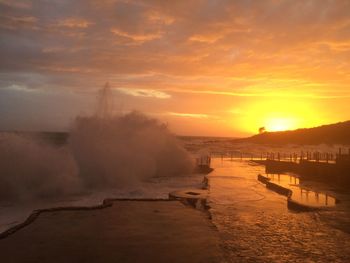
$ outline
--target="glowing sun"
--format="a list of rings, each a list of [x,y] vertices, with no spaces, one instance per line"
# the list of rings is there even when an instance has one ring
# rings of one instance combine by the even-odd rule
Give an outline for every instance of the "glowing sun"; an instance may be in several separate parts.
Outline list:
[[[292,130],[297,128],[297,125],[295,120],[291,118],[269,118],[271,119],[267,119],[265,123],[265,129],[268,131],[279,131]]]

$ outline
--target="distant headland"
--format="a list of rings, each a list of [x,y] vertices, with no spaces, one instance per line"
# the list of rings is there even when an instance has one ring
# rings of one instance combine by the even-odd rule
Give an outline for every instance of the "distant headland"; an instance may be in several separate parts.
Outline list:
[[[294,130],[274,132],[263,132],[259,134],[246,138],[235,139],[234,142],[245,142],[261,144],[302,144],[306,145],[317,144],[350,144],[350,121],[341,122],[312,128],[306,128]]]

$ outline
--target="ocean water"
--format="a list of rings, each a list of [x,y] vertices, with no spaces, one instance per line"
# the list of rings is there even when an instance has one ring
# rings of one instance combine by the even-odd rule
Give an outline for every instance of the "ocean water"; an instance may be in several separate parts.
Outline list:
[[[281,157],[285,155],[287,158],[294,153],[300,155],[302,151],[304,153],[308,152],[333,153],[334,155],[338,152],[340,147],[346,153],[350,147],[349,145],[328,144],[310,145],[296,145],[292,144],[280,145],[270,145],[247,143],[238,143],[234,142],[234,138],[201,137],[178,137],[184,144],[187,150],[192,153],[198,153],[205,152],[217,157],[229,157],[238,158],[242,157],[247,159],[256,158],[261,158],[261,155],[266,156],[266,153],[275,153],[276,157],[279,152]]]

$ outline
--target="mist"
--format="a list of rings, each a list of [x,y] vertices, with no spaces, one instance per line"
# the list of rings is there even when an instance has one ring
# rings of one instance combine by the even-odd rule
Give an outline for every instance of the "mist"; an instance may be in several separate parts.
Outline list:
[[[157,120],[135,111],[127,114],[113,114],[113,106],[110,89],[107,84],[99,93],[96,112],[91,116],[78,116],[72,124],[68,141],[64,146],[58,146],[30,137],[12,133],[2,133],[0,139],[0,200],[12,199],[25,201],[41,198],[49,198],[77,194],[84,191],[105,188],[126,188],[153,177],[166,176],[179,176],[191,173],[193,169],[193,162],[192,158],[175,136],[169,131],[168,127]]]
[[[73,157],[66,147],[58,148],[42,143],[35,139],[20,135],[9,133],[3,133],[0,137],[0,200],[10,200],[15,199],[24,201],[39,198],[47,198],[76,193],[80,188],[80,180],[78,176],[78,167]]]
[[[186,151],[179,143],[175,136],[170,133],[166,126],[154,119],[149,118],[143,114],[138,112],[133,112],[119,116],[107,118],[102,118],[97,116],[91,117],[78,117],[72,130],[69,142],[69,146],[80,170],[80,176],[87,187],[98,187],[108,185],[118,187],[152,177],[157,176],[173,176],[187,174],[191,172],[193,166],[192,159]]]

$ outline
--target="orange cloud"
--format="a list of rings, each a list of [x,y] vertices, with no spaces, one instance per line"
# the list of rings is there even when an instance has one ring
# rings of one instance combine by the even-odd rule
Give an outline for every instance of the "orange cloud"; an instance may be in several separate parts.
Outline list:
[[[75,28],[86,28],[94,24],[93,22],[90,22],[84,19],[80,18],[76,18],[72,17],[73,18],[68,18],[61,20],[59,20],[56,24],[56,26],[62,27]]]
[[[184,113],[170,112],[166,113],[170,115],[171,115],[171,116],[191,118],[201,118],[199,119],[205,118],[207,118],[210,117],[206,114],[192,113]]]
[[[57,89],[72,92],[92,93],[108,79],[126,108],[144,110],[169,118],[176,126],[189,132],[178,120],[183,119],[196,134],[196,126],[201,133],[207,130],[211,134],[220,129],[224,135],[246,130],[245,123],[259,123],[258,117],[247,120],[246,112],[260,101],[267,107],[272,100],[287,101],[293,106],[305,105],[301,102],[311,101],[312,111],[320,115],[320,120],[331,122],[350,118],[347,108],[350,96],[349,86],[350,78],[350,2],[346,0],[332,1],[225,1],[150,1],[142,0],[120,1],[115,0],[101,1],[84,0],[70,1],[14,1],[0,0],[1,13],[0,18],[0,89],[13,85],[51,90]],[[309,118],[300,119],[284,112],[303,126]],[[211,128],[213,118],[206,119],[198,116],[218,116],[214,124],[218,129]],[[200,114],[185,118],[179,118],[180,114]],[[240,114],[233,113],[231,109],[240,109]],[[185,121],[191,119],[191,124]]]
[[[127,38],[132,40],[136,42],[141,42],[141,43],[152,40],[160,38],[162,35],[162,33],[158,32],[157,33],[141,34],[136,34],[125,32],[121,30],[116,28],[112,28],[111,31],[114,34],[118,36]]]
[[[149,89],[137,89],[121,88],[117,88],[117,90],[127,95],[129,95],[137,97],[152,97],[162,99],[166,99],[171,97],[170,95],[162,91],[155,90]]]

